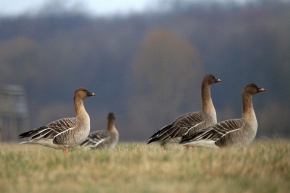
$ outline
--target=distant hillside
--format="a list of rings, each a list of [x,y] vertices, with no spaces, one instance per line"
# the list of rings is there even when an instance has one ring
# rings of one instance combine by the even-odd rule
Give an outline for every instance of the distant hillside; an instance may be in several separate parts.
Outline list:
[[[260,1],[256,4],[239,5],[235,4],[188,4],[184,5],[179,0],[180,6],[169,8],[160,12],[149,11],[141,14],[133,14],[125,17],[93,18],[83,14],[66,11],[62,14],[46,13],[35,17],[21,16],[14,18],[0,18],[0,83],[22,85],[26,89],[30,115],[30,127],[25,131],[62,117],[75,116],[72,103],[74,90],[78,87],[86,87],[98,95],[93,99],[84,102],[91,117],[91,130],[105,129],[107,112],[114,112],[116,116],[116,125],[120,132],[120,140],[146,140],[157,130],[175,119],[178,115],[191,111],[196,111],[201,108],[200,91],[201,80],[204,75],[211,73],[222,80],[222,83],[212,88],[212,97],[217,111],[218,121],[241,117],[241,93],[245,84],[252,82],[266,89],[265,93],[254,96],[254,105],[259,123],[258,136],[277,137],[290,137],[289,120],[290,108],[290,91],[289,87],[290,77],[290,3],[286,1]]]

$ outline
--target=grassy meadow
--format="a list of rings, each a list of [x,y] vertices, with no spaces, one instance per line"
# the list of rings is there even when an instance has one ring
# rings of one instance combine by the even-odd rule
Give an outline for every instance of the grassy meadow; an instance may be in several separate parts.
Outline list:
[[[257,140],[248,147],[238,148],[216,149],[196,148],[188,150],[178,145],[168,145],[165,149],[156,144],[148,145],[144,143],[120,143],[114,150],[102,150],[94,151],[77,148],[71,149],[69,153],[65,154],[61,151],[35,145],[21,145],[4,143],[0,144],[0,193],[7,193],[42,193],[51,192],[56,193],[71,192],[98,192],[102,193],[113,192],[136,192],[140,193],[159,192],[173,193],[178,192],[249,192],[290,192],[290,140]]]

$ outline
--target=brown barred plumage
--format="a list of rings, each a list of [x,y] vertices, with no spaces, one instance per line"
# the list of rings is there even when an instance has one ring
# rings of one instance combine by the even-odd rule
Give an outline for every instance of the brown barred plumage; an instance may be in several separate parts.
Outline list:
[[[197,146],[216,147],[237,146],[241,146],[246,145],[252,142],[255,138],[258,126],[257,120],[255,114],[253,107],[252,100],[252,96],[260,92],[266,91],[264,88],[259,88],[254,84],[251,83],[246,85],[243,90],[242,96],[243,108],[242,119],[232,119],[221,122],[214,125],[210,127],[204,129],[189,136],[183,136],[180,143],[187,146]]]
[[[119,134],[114,124],[114,122],[115,118],[113,113],[109,113],[108,115],[108,119],[107,130],[103,130],[97,131],[90,133],[88,137],[80,146],[82,147],[86,147],[91,149],[108,148],[114,148],[118,142],[119,138]]]
[[[84,88],[80,88],[75,91],[74,100],[75,109],[76,113],[76,117],[69,118],[65,118],[54,121],[46,125],[32,130],[19,135],[19,138],[24,138],[28,137],[28,139],[20,144],[28,143],[31,144],[38,144],[57,149],[64,149],[66,153],[67,148],[73,147],[80,144],[85,140],[89,133],[90,129],[90,120],[89,116],[86,111],[83,104],[83,99],[91,96],[95,96],[95,94],[90,92]]]
[[[210,91],[210,85],[221,81],[220,79],[216,79],[213,75],[206,75],[202,82],[202,87],[201,91],[202,95],[202,111],[196,112],[188,113],[179,117],[174,121],[170,124],[165,126],[158,131],[150,137],[147,144],[154,142],[160,142],[162,146],[168,142],[172,142],[176,143],[180,142],[181,137],[185,135],[190,135],[202,129],[210,126],[216,123],[216,114],[214,106],[212,102]]]

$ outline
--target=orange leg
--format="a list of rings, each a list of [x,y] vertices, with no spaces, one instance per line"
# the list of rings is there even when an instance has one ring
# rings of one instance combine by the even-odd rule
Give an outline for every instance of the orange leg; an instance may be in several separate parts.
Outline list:
[[[162,142],[160,143],[161,147],[165,148],[166,144],[166,142]]]
[[[64,154],[65,153],[68,153],[68,148],[66,148],[62,150]]]
[[[190,147],[191,146],[185,146],[188,151]]]

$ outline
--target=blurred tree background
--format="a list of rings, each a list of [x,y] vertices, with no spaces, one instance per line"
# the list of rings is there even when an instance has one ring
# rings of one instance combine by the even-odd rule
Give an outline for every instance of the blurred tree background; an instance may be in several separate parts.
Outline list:
[[[139,13],[133,13],[125,16],[95,17],[86,14],[85,10],[67,10],[59,0],[49,4],[36,15],[23,15],[15,17],[0,17],[0,83],[21,85],[26,89],[29,112],[30,128],[21,128],[25,131],[41,126],[59,118],[74,116],[73,95],[76,88],[85,87],[96,93],[96,97],[85,100],[85,106],[91,118],[91,131],[106,129],[106,114],[114,111],[116,118],[116,126],[120,133],[120,141],[144,141],[160,128],[184,113],[201,109],[201,96],[200,89],[203,76],[210,73],[221,79],[222,83],[212,86],[212,96],[219,122],[225,119],[241,117],[241,93],[245,84],[253,82],[267,91],[254,97],[254,105],[259,125],[258,136],[290,138],[290,107],[290,2],[283,0],[272,1],[262,0],[244,3],[205,1],[183,1],[179,0],[165,1],[159,0],[158,8]],[[10,141],[8,137],[3,141]]]

